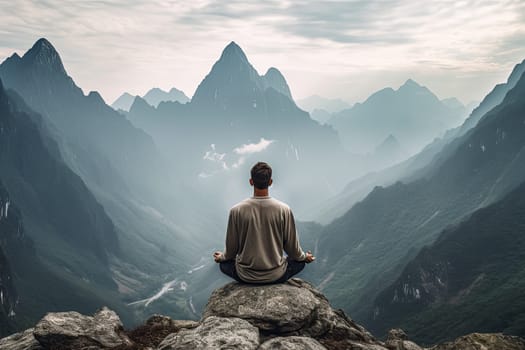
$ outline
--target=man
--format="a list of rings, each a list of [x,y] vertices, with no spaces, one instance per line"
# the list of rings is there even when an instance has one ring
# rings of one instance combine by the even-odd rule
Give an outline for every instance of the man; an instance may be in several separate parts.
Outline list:
[[[250,185],[254,187],[253,197],[247,199],[237,204],[230,210],[226,238],[226,247],[224,253],[218,251],[214,253],[214,261],[220,264],[221,271],[239,282],[252,283],[283,283],[303,269],[306,263],[314,262],[315,258],[310,252],[303,252],[298,241],[294,218],[291,210],[288,205],[269,196],[268,187],[272,185],[272,169],[267,163],[259,162],[251,168]],[[286,258],[283,251],[287,254]]]

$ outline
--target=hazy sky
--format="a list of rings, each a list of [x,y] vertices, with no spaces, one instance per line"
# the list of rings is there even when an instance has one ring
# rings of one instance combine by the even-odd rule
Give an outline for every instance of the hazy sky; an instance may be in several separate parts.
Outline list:
[[[295,99],[314,94],[342,98],[350,102],[361,101],[374,91],[387,86],[397,88],[409,77],[431,89],[441,98],[456,96],[464,102],[481,98],[497,83],[505,80],[513,66],[525,59],[525,1],[409,1],[401,0],[369,1],[211,1],[203,0],[181,1],[141,1],[137,0],[101,1],[50,1],[0,0],[2,19],[0,23],[0,55],[3,59],[15,52],[24,53],[40,36],[49,39],[61,54],[67,71],[84,91],[98,90],[109,104],[125,90],[133,94],[144,94],[151,86],[166,89],[175,86],[191,96],[227,44],[233,40],[241,46],[256,69],[262,74],[271,66],[277,67],[286,76]]]

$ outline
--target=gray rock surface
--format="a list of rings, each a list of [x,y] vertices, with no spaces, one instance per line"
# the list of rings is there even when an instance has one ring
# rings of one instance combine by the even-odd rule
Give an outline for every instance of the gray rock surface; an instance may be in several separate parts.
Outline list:
[[[2,339],[0,339],[0,349],[5,350],[39,350],[43,349],[35,338],[33,334],[33,328],[31,328],[19,333],[12,334],[12,335]]]
[[[266,335],[289,336],[295,335],[313,337],[329,349],[335,349],[356,346],[363,344],[374,345],[378,349],[385,349],[380,342],[376,341],[363,327],[357,324],[349,318],[341,310],[332,310],[326,297],[316,290],[307,282],[294,278],[283,284],[254,286],[233,282],[215,290],[212,294],[204,311],[203,318],[211,316],[228,317],[234,317],[246,320],[259,329]]]
[[[429,350],[525,350],[525,340],[518,337],[505,335],[498,333],[473,333],[468,335],[460,337],[453,341],[434,346]]]
[[[211,316],[204,319],[198,327],[191,329],[183,329],[176,333],[168,335],[159,345],[158,350],[176,350],[183,349],[206,350],[224,349],[253,350],[257,349],[259,345],[259,330],[248,322],[238,318],[226,318]]]
[[[291,336],[289,337],[279,337],[273,338],[261,344],[258,350],[326,350],[326,348],[313,338],[296,336]]]
[[[119,317],[115,312],[105,307],[95,313],[93,317],[83,315],[76,312],[68,312],[48,313],[36,326],[33,333],[35,337],[44,348],[77,349],[87,348],[92,349],[105,349],[115,347],[121,345],[131,344],[131,342],[125,334]]]
[[[388,337],[385,344],[388,349],[393,350],[424,350],[414,342],[408,340],[406,333],[401,329],[391,329],[388,333]]]

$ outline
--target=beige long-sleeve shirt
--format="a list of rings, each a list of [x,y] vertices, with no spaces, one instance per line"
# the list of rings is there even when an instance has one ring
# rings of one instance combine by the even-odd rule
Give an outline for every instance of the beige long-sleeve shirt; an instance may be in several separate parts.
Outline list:
[[[287,267],[287,260],[284,256],[283,249],[292,260],[303,261],[306,255],[301,248],[298,239],[293,214],[288,205],[273,198],[267,197],[251,197],[235,205],[230,211],[226,237],[226,248],[221,259],[222,261],[235,260],[237,272],[240,278],[246,282],[263,283],[272,282],[280,278],[284,273]]]

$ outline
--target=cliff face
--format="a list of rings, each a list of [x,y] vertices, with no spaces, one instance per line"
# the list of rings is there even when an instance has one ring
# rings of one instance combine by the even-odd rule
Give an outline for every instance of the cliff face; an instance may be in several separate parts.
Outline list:
[[[163,350],[188,349],[222,349],[263,350],[296,349],[319,350],[353,349],[386,350],[423,350],[420,346],[408,340],[402,330],[392,330],[386,342],[375,339],[369,332],[342,312],[331,308],[327,299],[308,283],[298,279],[293,279],[284,284],[260,286],[253,286],[231,283],[214,291],[209,300],[200,322],[173,320],[164,316],[153,316],[143,325],[131,331],[125,331],[116,313],[104,307],[92,317],[73,312],[49,313],[33,328],[0,340],[0,349],[19,350],[105,349],[128,350],[148,349]],[[437,345],[433,350],[485,349],[512,350],[525,349],[525,342],[522,338],[493,334],[473,334],[458,339],[454,342]]]

